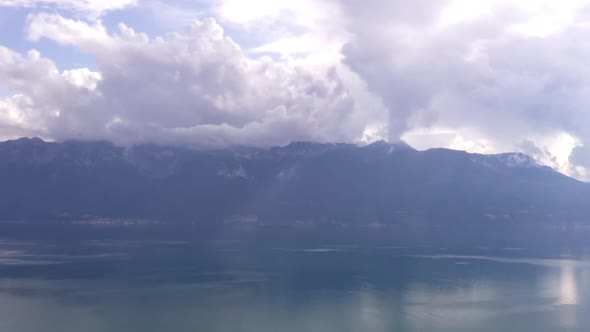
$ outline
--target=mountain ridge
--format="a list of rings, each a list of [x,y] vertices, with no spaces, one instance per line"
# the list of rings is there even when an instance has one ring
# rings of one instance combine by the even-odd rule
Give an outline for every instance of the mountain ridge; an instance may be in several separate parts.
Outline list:
[[[429,223],[445,222],[452,223],[487,222],[584,222],[589,210],[585,204],[590,185],[568,177],[548,167],[537,164],[533,158],[520,153],[485,155],[445,149],[416,150],[404,143],[396,144],[378,142],[364,146],[337,143],[295,142],[282,147],[261,148],[239,147],[217,150],[203,150],[147,144],[124,148],[105,141],[91,142],[76,141],[46,142],[38,138],[23,138],[0,143],[0,179],[4,185],[0,191],[0,220],[27,220],[96,218],[134,218],[218,224],[246,216],[270,223],[294,222],[303,220],[326,223],[363,223],[376,222],[390,224],[419,220]]]

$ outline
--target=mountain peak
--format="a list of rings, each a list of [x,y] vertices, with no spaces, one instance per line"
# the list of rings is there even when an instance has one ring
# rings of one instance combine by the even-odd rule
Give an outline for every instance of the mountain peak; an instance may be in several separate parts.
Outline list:
[[[44,140],[38,137],[22,137],[17,139],[8,141],[6,142],[11,142],[19,144],[39,144],[46,143]]]
[[[302,149],[315,148],[327,145],[322,143],[310,141],[294,141],[283,147],[286,149]]]
[[[290,154],[301,155],[312,153],[318,153],[326,151],[334,147],[336,145],[331,144],[307,141],[297,141],[289,144],[283,147],[275,147],[271,148],[271,151]]]
[[[415,150],[410,145],[403,141],[400,141],[396,143],[390,143],[384,140],[379,140],[364,147],[364,148],[374,150],[382,150],[386,152],[390,153],[394,151],[411,150]]]

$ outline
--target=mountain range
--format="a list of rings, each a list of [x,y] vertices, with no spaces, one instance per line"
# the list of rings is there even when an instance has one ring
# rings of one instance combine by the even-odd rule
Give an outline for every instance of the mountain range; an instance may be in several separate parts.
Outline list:
[[[38,138],[23,138],[0,143],[0,221],[43,221],[142,220],[187,223],[205,226],[220,225],[290,224],[299,225],[370,225],[377,228],[385,225],[474,224],[523,223],[584,224],[590,212],[588,201],[590,185],[565,176],[548,167],[537,164],[531,157],[518,153],[486,155],[443,149],[418,151],[403,143],[391,144],[381,141],[366,146],[296,142],[285,146],[265,149],[241,147],[210,151],[200,151],[184,148],[153,145],[143,145],[125,148],[106,142],[67,141],[62,143],[46,142]]]

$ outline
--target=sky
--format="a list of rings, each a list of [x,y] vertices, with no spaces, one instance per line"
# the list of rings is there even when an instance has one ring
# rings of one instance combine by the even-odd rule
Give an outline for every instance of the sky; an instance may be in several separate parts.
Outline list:
[[[590,43],[590,0],[413,0],[290,0],[0,0],[0,140],[32,135],[59,141],[68,139],[107,140],[123,146],[150,142],[212,149],[232,145],[270,146],[287,144],[292,141],[344,142],[365,144],[382,139],[394,143],[402,140],[419,149],[442,147],[480,153],[523,152],[567,175],[590,181]]]

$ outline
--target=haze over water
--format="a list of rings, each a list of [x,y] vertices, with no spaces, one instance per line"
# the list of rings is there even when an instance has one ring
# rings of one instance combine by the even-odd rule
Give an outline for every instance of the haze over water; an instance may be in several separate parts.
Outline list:
[[[462,331],[585,331],[590,322],[588,315],[590,295],[590,261],[584,260],[585,253],[554,252],[541,254],[519,248],[474,249],[460,252],[443,248],[371,248],[365,247],[261,248],[239,249],[228,245],[202,246],[180,242],[91,241],[73,244],[30,243],[5,241],[0,246],[0,330],[9,332],[138,331]]]

